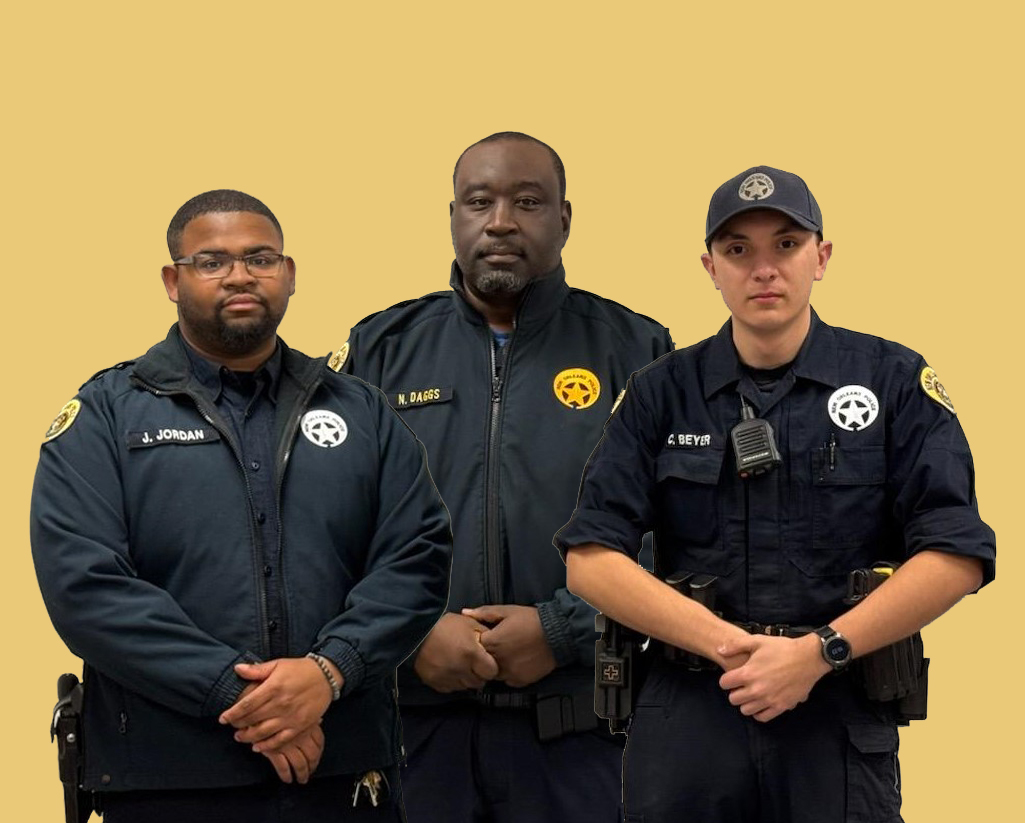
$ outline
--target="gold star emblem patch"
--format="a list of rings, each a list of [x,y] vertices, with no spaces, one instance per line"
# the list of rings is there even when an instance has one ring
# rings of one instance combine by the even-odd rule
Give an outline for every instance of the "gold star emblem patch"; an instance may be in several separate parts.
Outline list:
[[[600,395],[600,383],[595,373],[583,368],[572,368],[559,372],[554,381],[553,388],[556,398],[564,405],[571,409],[578,410],[585,409],[593,405]]]

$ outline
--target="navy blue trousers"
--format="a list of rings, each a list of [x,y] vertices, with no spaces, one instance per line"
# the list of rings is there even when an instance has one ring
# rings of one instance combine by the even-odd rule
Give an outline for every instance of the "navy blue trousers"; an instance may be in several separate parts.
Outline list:
[[[353,799],[356,776],[314,778],[307,785],[287,784],[276,781],[250,786],[213,789],[121,792],[103,793],[103,823],[258,823],[396,823],[405,823],[397,768],[382,770],[391,790],[379,798],[376,808],[363,795],[353,808]]]
[[[622,736],[611,736],[606,729],[571,734],[541,744],[536,738],[532,710],[491,708],[465,702],[433,707],[402,707],[403,734],[407,760],[401,774],[409,823],[617,823],[620,819]]]
[[[848,674],[828,675],[818,682],[807,701],[765,724],[743,716],[719,686],[716,672],[693,672],[659,659],[653,666],[638,699],[624,758],[624,798],[626,823],[901,823],[897,728],[888,706],[864,699]]]

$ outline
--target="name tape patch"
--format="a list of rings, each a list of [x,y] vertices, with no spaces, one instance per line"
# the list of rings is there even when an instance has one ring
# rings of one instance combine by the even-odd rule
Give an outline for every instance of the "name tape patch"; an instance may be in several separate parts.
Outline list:
[[[194,444],[216,442],[220,440],[220,436],[216,429],[205,427],[181,428],[161,427],[142,431],[131,431],[127,433],[127,445],[129,449],[145,448],[163,445],[190,445]]]
[[[387,397],[392,407],[396,409],[400,409],[450,401],[453,396],[453,389],[450,385],[446,387],[428,387],[399,392],[387,393]]]
[[[667,438],[666,444],[667,448],[674,448],[683,449],[707,447],[711,444],[711,434],[703,433],[684,433],[670,433]]]

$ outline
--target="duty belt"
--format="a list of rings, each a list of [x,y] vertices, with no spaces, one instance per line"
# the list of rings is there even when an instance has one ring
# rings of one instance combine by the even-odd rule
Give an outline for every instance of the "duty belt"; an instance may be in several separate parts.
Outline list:
[[[807,626],[794,626],[786,624],[763,624],[756,622],[730,621],[733,625],[740,627],[751,634],[796,638],[815,632],[815,627]]]
[[[564,695],[538,695],[516,692],[478,692],[474,698],[480,703],[493,708],[512,709],[532,709],[534,713],[535,729],[539,740],[544,741],[555,739],[571,733],[588,731],[598,727],[598,719],[594,712],[593,694],[587,693]]]
[[[763,624],[756,622],[729,621],[733,625],[740,627],[750,634],[796,638],[812,633],[815,629],[809,626],[794,626],[787,624]],[[720,670],[719,666],[709,659],[697,654],[663,643],[662,648],[664,657],[671,662],[685,666],[693,671],[710,670]]]

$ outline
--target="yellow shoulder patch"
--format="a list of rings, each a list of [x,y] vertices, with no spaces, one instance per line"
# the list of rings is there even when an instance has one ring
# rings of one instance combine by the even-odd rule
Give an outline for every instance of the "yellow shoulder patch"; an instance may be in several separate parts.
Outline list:
[[[70,401],[63,406],[60,412],[51,424],[44,437],[44,443],[54,439],[69,429],[75,420],[81,408],[81,402],[76,398]]]
[[[341,347],[328,361],[327,366],[336,372],[340,372],[348,358],[350,350],[350,345],[347,340]]]
[[[932,399],[947,409],[952,413],[957,413],[947,392],[943,386],[939,381],[936,372],[930,367],[925,367],[922,371],[920,377],[920,384],[924,392]]]

